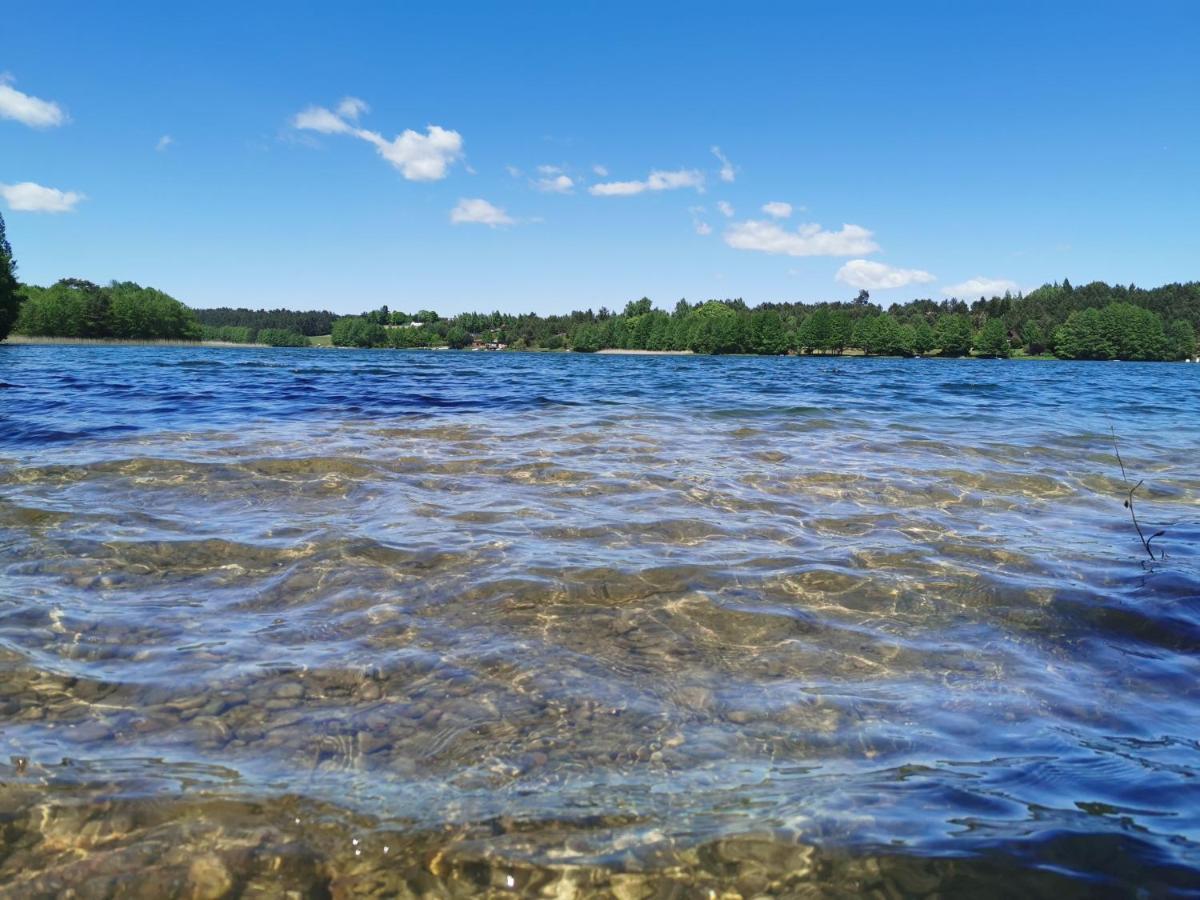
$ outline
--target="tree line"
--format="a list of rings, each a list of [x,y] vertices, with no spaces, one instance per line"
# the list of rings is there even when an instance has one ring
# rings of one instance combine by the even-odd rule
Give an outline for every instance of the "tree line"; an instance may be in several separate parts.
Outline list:
[[[1169,360],[1191,358],[1196,352],[1196,328],[1200,321],[1200,283],[1173,284],[1147,290],[1095,282],[1077,289],[1066,280],[1039,288],[1026,295],[983,298],[970,305],[960,300],[918,299],[883,310],[864,290],[851,302],[801,303],[765,303],[751,309],[740,298],[692,303],[681,299],[670,312],[655,308],[648,297],[629,302],[620,314],[604,308],[552,316],[467,313],[446,319],[427,309],[411,315],[382,308],[354,317],[342,317],[333,324],[332,341],[337,346],[399,348],[437,346],[462,347],[474,341],[493,342],[517,349],[570,349],[581,352],[616,349],[766,354],[840,354],[851,351],[872,355],[907,356],[924,355],[993,357],[1054,355],[1066,359]]]
[[[201,328],[193,311],[164,292],[130,282],[112,282],[104,287],[83,279],[67,278],[47,288],[24,284],[20,289],[21,299],[14,327],[17,333],[34,336],[84,338],[198,340],[201,336]]]
[[[831,354],[979,356],[1052,355],[1067,359],[1173,360],[1194,357],[1200,317],[1200,282],[1175,283],[1149,289],[1095,282],[1076,288],[1066,280],[1045,285],[1025,295],[982,298],[976,301],[917,299],[883,309],[863,290],[852,301],[763,303],[753,309],[740,299],[677,302],[671,311],[655,308],[648,297],[629,302],[621,313],[602,307],[561,315],[466,313],[446,318],[429,308],[407,313],[383,307],[355,316],[339,316],[331,312],[227,308],[193,310],[163,292],[131,282],[112,282],[105,286],[70,277],[45,288],[17,282],[15,261],[0,216],[0,340],[12,329],[23,334],[58,337],[208,340],[306,347],[311,336],[329,334],[335,346],[412,348],[437,346],[466,347],[477,341],[520,349],[592,351],[612,349],[693,351],[698,353]]]
[[[202,326],[217,328],[233,327],[249,329],[252,335],[263,329],[268,329],[289,332],[310,337],[330,334],[338,315],[328,311],[296,311],[285,309],[258,309],[221,307],[194,310]]]

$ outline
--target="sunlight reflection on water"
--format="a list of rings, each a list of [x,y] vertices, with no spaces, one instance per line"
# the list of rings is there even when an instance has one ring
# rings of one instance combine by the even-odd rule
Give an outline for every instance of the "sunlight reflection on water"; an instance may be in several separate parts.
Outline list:
[[[51,894],[90,879],[120,895],[120,874],[139,866],[178,894],[285,881],[303,894],[595,890],[636,897],[733,886],[745,895],[803,889],[933,891],[1195,886],[1200,868],[1199,722],[1200,470],[1195,464],[1200,386],[1188,366],[812,359],[592,358],[569,355],[0,347],[5,423],[0,439],[0,818],[0,884]],[[1146,481],[1137,506],[1169,557],[1149,564],[1124,511],[1109,426],[1116,425],[1127,468]]]

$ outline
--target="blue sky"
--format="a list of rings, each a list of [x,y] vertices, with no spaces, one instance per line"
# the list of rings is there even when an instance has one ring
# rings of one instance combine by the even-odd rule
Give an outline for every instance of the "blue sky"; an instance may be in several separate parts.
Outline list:
[[[1200,3],[1049,3],[471,4],[319,3],[95,4],[8,0],[0,27],[0,201],[23,280],[44,284],[65,276],[134,280],[161,288],[194,306],[239,305],[359,311],[368,308],[561,312],[648,296],[667,309],[678,299],[812,300],[849,298],[863,285],[881,302],[1032,286],[1062,277],[1148,285],[1200,277]]]

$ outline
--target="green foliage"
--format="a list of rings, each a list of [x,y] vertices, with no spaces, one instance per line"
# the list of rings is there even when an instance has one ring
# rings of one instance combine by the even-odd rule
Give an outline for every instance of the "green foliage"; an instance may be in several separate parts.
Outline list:
[[[0,341],[6,338],[17,320],[21,303],[21,296],[16,278],[16,266],[11,247],[7,239],[5,224],[2,216],[0,216]]]
[[[925,320],[920,320],[913,327],[912,349],[914,353],[922,355],[929,353],[937,346],[936,336],[932,327]]]
[[[751,353],[766,355],[779,355],[787,352],[788,342],[782,319],[778,312],[771,310],[757,310],[750,315],[750,331],[749,346],[745,349]]]
[[[63,279],[47,289],[26,288],[26,298],[15,329],[22,334],[51,337],[187,340],[198,340],[202,337],[201,327],[190,309],[163,292],[131,282],[113,282],[103,288],[89,281],[78,279]]]
[[[340,346],[366,348],[384,346],[388,343],[388,329],[365,318],[357,317],[345,317],[337,320],[332,326],[331,339],[333,346]]]
[[[740,352],[742,348],[741,335],[739,327],[740,317],[729,305],[716,301],[709,301],[691,312],[687,320],[688,326],[687,348],[697,353],[716,354]]]
[[[1031,319],[1026,321],[1021,332],[1021,338],[1024,346],[1028,353],[1036,355],[1044,352],[1047,346],[1045,336],[1040,326],[1036,321]]]
[[[1168,339],[1161,317],[1152,311],[1126,303],[1112,303],[1100,309],[1090,308],[1072,313],[1063,326],[1058,329],[1055,339],[1055,352],[1060,358],[1102,360],[1159,360],[1184,357],[1177,352],[1185,348]],[[1182,329],[1177,335],[1183,336]]]
[[[1195,357],[1197,348],[1195,330],[1191,323],[1185,320],[1175,320],[1167,327],[1168,354],[1170,359],[1190,359]]]
[[[202,329],[202,339],[208,341],[214,341],[249,344],[254,342],[256,331],[244,326],[224,326],[220,327],[204,325]]]
[[[1001,319],[989,319],[974,337],[974,348],[978,355],[985,357],[998,358],[1006,358],[1010,356],[1011,346],[1007,331]]]
[[[809,353],[830,350],[833,345],[833,328],[832,315],[828,307],[820,307],[804,318],[797,333],[797,341],[799,348]]]
[[[935,331],[935,341],[941,355],[955,357],[969,355],[973,341],[973,331],[969,317],[961,314],[942,314],[937,320]]]
[[[911,326],[903,325],[893,316],[889,314],[863,316],[854,332],[854,341],[867,355],[909,356],[913,355],[914,330]]]
[[[1066,282],[1042,286],[1028,295],[981,298],[976,301],[918,299],[883,310],[863,290],[852,301],[811,304],[767,303],[751,309],[739,298],[693,303],[680,299],[668,314],[644,297],[627,302],[620,313],[603,307],[550,316],[469,312],[445,318],[428,309],[411,315],[383,305],[360,316],[334,317],[332,313],[301,313],[284,310],[205,310],[200,315],[218,320],[204,335],[239,342],[254,339],[260,330],[273,329],[310,334],[333,333],[333,343],[340,346],[408,348],[469,346],[474,341],[502,343],[514,349],[565,349],[588,353],[608,348],[716,353],[839,353],[855,347],[868,354],[905,356],[938,352],[943,356],[1008,355],[1012,346],[1024,346],[1031,354],[1051,349],[1068,358],[1178,359],[1195,352],[1195,329],[1200,323],[1200,283],[1166,285],[1150,290],[1094,283],[1077,288]],[[86,297],[67,305],[71,327],[88,330],[88,321],[108,322],[115,334],[127,317],[114,315],[119,295],[111,288],[99,299],[81,283],[74,290]],[[24,291],[33,300],[43,289],[28,287]]]
[[[291,331],[283,329],[268,329],[259,330],[256,337],[257,343],[275,347],[307,347],[311,345],[307,336]]]
[[[194,311],[201,325],[219,328],[228,326],[249,328],[252,333],[264,328],[282,329],[310,336],[330,334],[338,315],[327,311],[294,311],[283,309],[271,310],[221,307],[213,309],[198,309]]]
[[[601,339],[596,325],[580,325],[575,332],[572,342],[571,349],[576,352],[593,353],[601,349]]]

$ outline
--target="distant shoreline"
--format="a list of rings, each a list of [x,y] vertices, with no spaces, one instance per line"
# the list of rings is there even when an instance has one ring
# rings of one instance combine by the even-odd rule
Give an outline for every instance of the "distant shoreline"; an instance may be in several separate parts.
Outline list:
[[[607,348],[595,351],[595,355],[640,355],[663,356],[696,355],[693,350],[653,350]]]
[[[192,341],[161,339],[142,339],[39,337],[15,334],[10,334],[0,345],[6,343],[14,345],[143,346],[245,349],[249,348],[270,349],[327,349],[344,350],[379,349],[406,352],[451,349],[446,347],[378,348],[362,348],[331,345],[323,342],[328,336],[309,337],[313,342],[309,348],[274,348],[269,344],[214,341]],[[759,354],[698,354],[690,350],[648,350],[608,348],[577,355],[672,356],[714,355],[735,357],[754,356]],[[1047,354],[1029,355],[1015,353],[1001,361],[1111,362],[1118,362],[1122,360],[1066,360]],[[791,353],[785,355],[801,358],[823,358],[834,359],[869,358],[860,351],[851,350],[842,354],[824,353],[801,354]],[[891,359],[966,359],[987,360],[993,358],[976,356],[954,357],[922,356],[911,357],[876,355],[870,358]],[[538,347],[524,350],[506,350],[504,352],[572,353],[568,350],[545,350]],[[1200,360],[1194,358],[1176,361],[1196,363]]]
[[[6,343],[24,345],[65,345],[98,346],[118,345],[125,346],[166,346],[189,347],[242,348],[251,347],[267,348],[267,344],[255,344],[215,341],[192,341],[168,339],[132,339],[98,338],[48,337],[11,334],[6,339]]]

